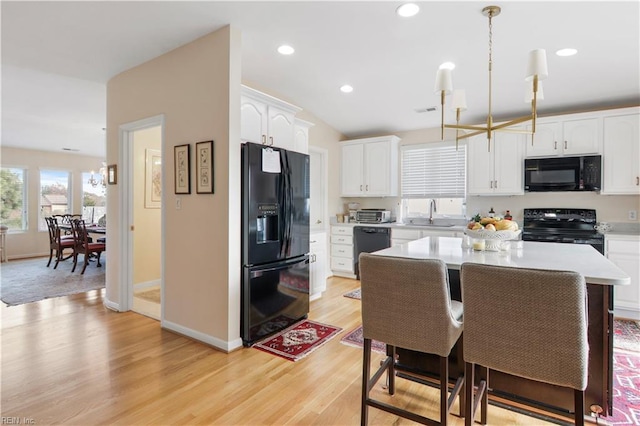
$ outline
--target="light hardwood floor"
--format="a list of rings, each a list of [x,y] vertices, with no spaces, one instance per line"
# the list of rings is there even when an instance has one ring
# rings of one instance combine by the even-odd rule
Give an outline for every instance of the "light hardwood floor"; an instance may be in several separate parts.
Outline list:
[[[255,349],[243,348],[228,355],[203,344],[161,329],[157,321],[132,312],[116,313],[103,308],[101,291],[94,291],[81,295],[52,299],[15,307],[2,306],[1,416],[32,420],[33,424],[97,425],[102,424],[135,425],[194,424],[241,425],[357,425],[360,420],[361,350],[339,343],[342,336],[360,325],[360,302],[341,295],[360,286],[356,280],[331,278],[324,297],[311,303],[310,319],[343,328],[343,332],[303,360],[294,363]],[[437,390],[398,378],[396,397],[389,397],[378,385],[375,397],[413,409],[433,418],[438,417]],[[534,425],[550,424],[490,405],[489,425]],[[412,424],[412,422],[370,408],[370,425]],[[452,415],[448,418],[453,425],[464,425],[464,420]],[[374,356],[374,363],[378,363],[382,356]]]

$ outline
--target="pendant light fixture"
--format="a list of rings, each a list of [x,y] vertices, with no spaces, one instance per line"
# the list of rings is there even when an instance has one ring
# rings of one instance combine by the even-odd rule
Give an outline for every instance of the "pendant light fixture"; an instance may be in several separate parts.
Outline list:
[[[520,133],[534,134],[537,111],[537,100],[541,98],[541,81],[548,76],[546,53],[544,49],[537,49],[530,52],[528,65],[525,80],[527,85],[525,99],[531,102],[531,114],[500,124],[494,124],[492,113],[492,86],[493,48],[492,19],[500,14],[501,8],[497,6],[488,6],[482,9],[483,15],[488,17],[489,27],[488,67],[489,79],[488,112],[485,126],[460,124],[460,113],[467,109],[464,90],[453,90],[451,67],[441,67],[436,73],[435,92],[440,93],[441,103],[441,137],[444,141],[444,128],[456,129],[456,148],[459,140],[481,134],[486,134],[489,149],[493,131],[506,131]],[[452,108],[456,113],[456,125],[444,124],[444,118],[445,96],[453,92]],[[532,122],[530,131],[509,128],[515,125],[523,123],[528,121]],[[459,130],[469,130],[470,132],[461,135]]]

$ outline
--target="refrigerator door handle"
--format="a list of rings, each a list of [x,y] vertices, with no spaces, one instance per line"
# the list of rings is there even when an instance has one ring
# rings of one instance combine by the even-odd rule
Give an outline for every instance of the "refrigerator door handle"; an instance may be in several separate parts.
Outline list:
[[[309,254],[304,255],[299,257],[281,261],[273,262],[268,264],[262,265],[244,265],[244,268],[249,269],[263,271],[269,271],[281,269],[286,266],[297,264],[305,261],[309,264],[310,258]]]

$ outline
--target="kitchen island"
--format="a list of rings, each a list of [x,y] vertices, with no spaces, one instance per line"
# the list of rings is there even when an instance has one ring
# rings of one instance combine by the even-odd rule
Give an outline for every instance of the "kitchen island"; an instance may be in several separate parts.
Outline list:
[[[610,415],[612,411],[613,343],[613,286],[630,284],[630,277],[591,246],[587,245],[534,242],[519,242],[506,251],[493,252],[462,249],[462,238],[429,237],[375,252],[376,255],[422,259],[439,259],[445,262],[449,268],[451,295],[454,300],[460,300],[459,266],[467,262],[509,267],[573,271],[582,274],[587,282],[589,359],[588,384],[585,393],[585,415],[590,415],[592,409],[602,408],[602,415]],[[573,391],[491,370],[490,397],[494,404],[516,407],[537,413],[544,413],[569,419],[573,408]],[[419,381],[433,376],[438,370],[437,357],[398,348],[398,373]],[[459,340],[450,357],[450,379],[455,380],[464,370],[464,362],[458,355],[462,353]],[[517,282],[513,289],[517,292]]]

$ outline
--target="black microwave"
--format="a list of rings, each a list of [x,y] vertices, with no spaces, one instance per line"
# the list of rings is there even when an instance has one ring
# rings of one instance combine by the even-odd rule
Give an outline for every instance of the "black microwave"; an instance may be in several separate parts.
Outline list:
[[[525,159],[524,167],[525,171],[524,181],[525,183],[524,189],[528,192],[571,191],[599,191],[601,188],[601,156],[597,155],[593,156],[561,157],[530,159]]]

